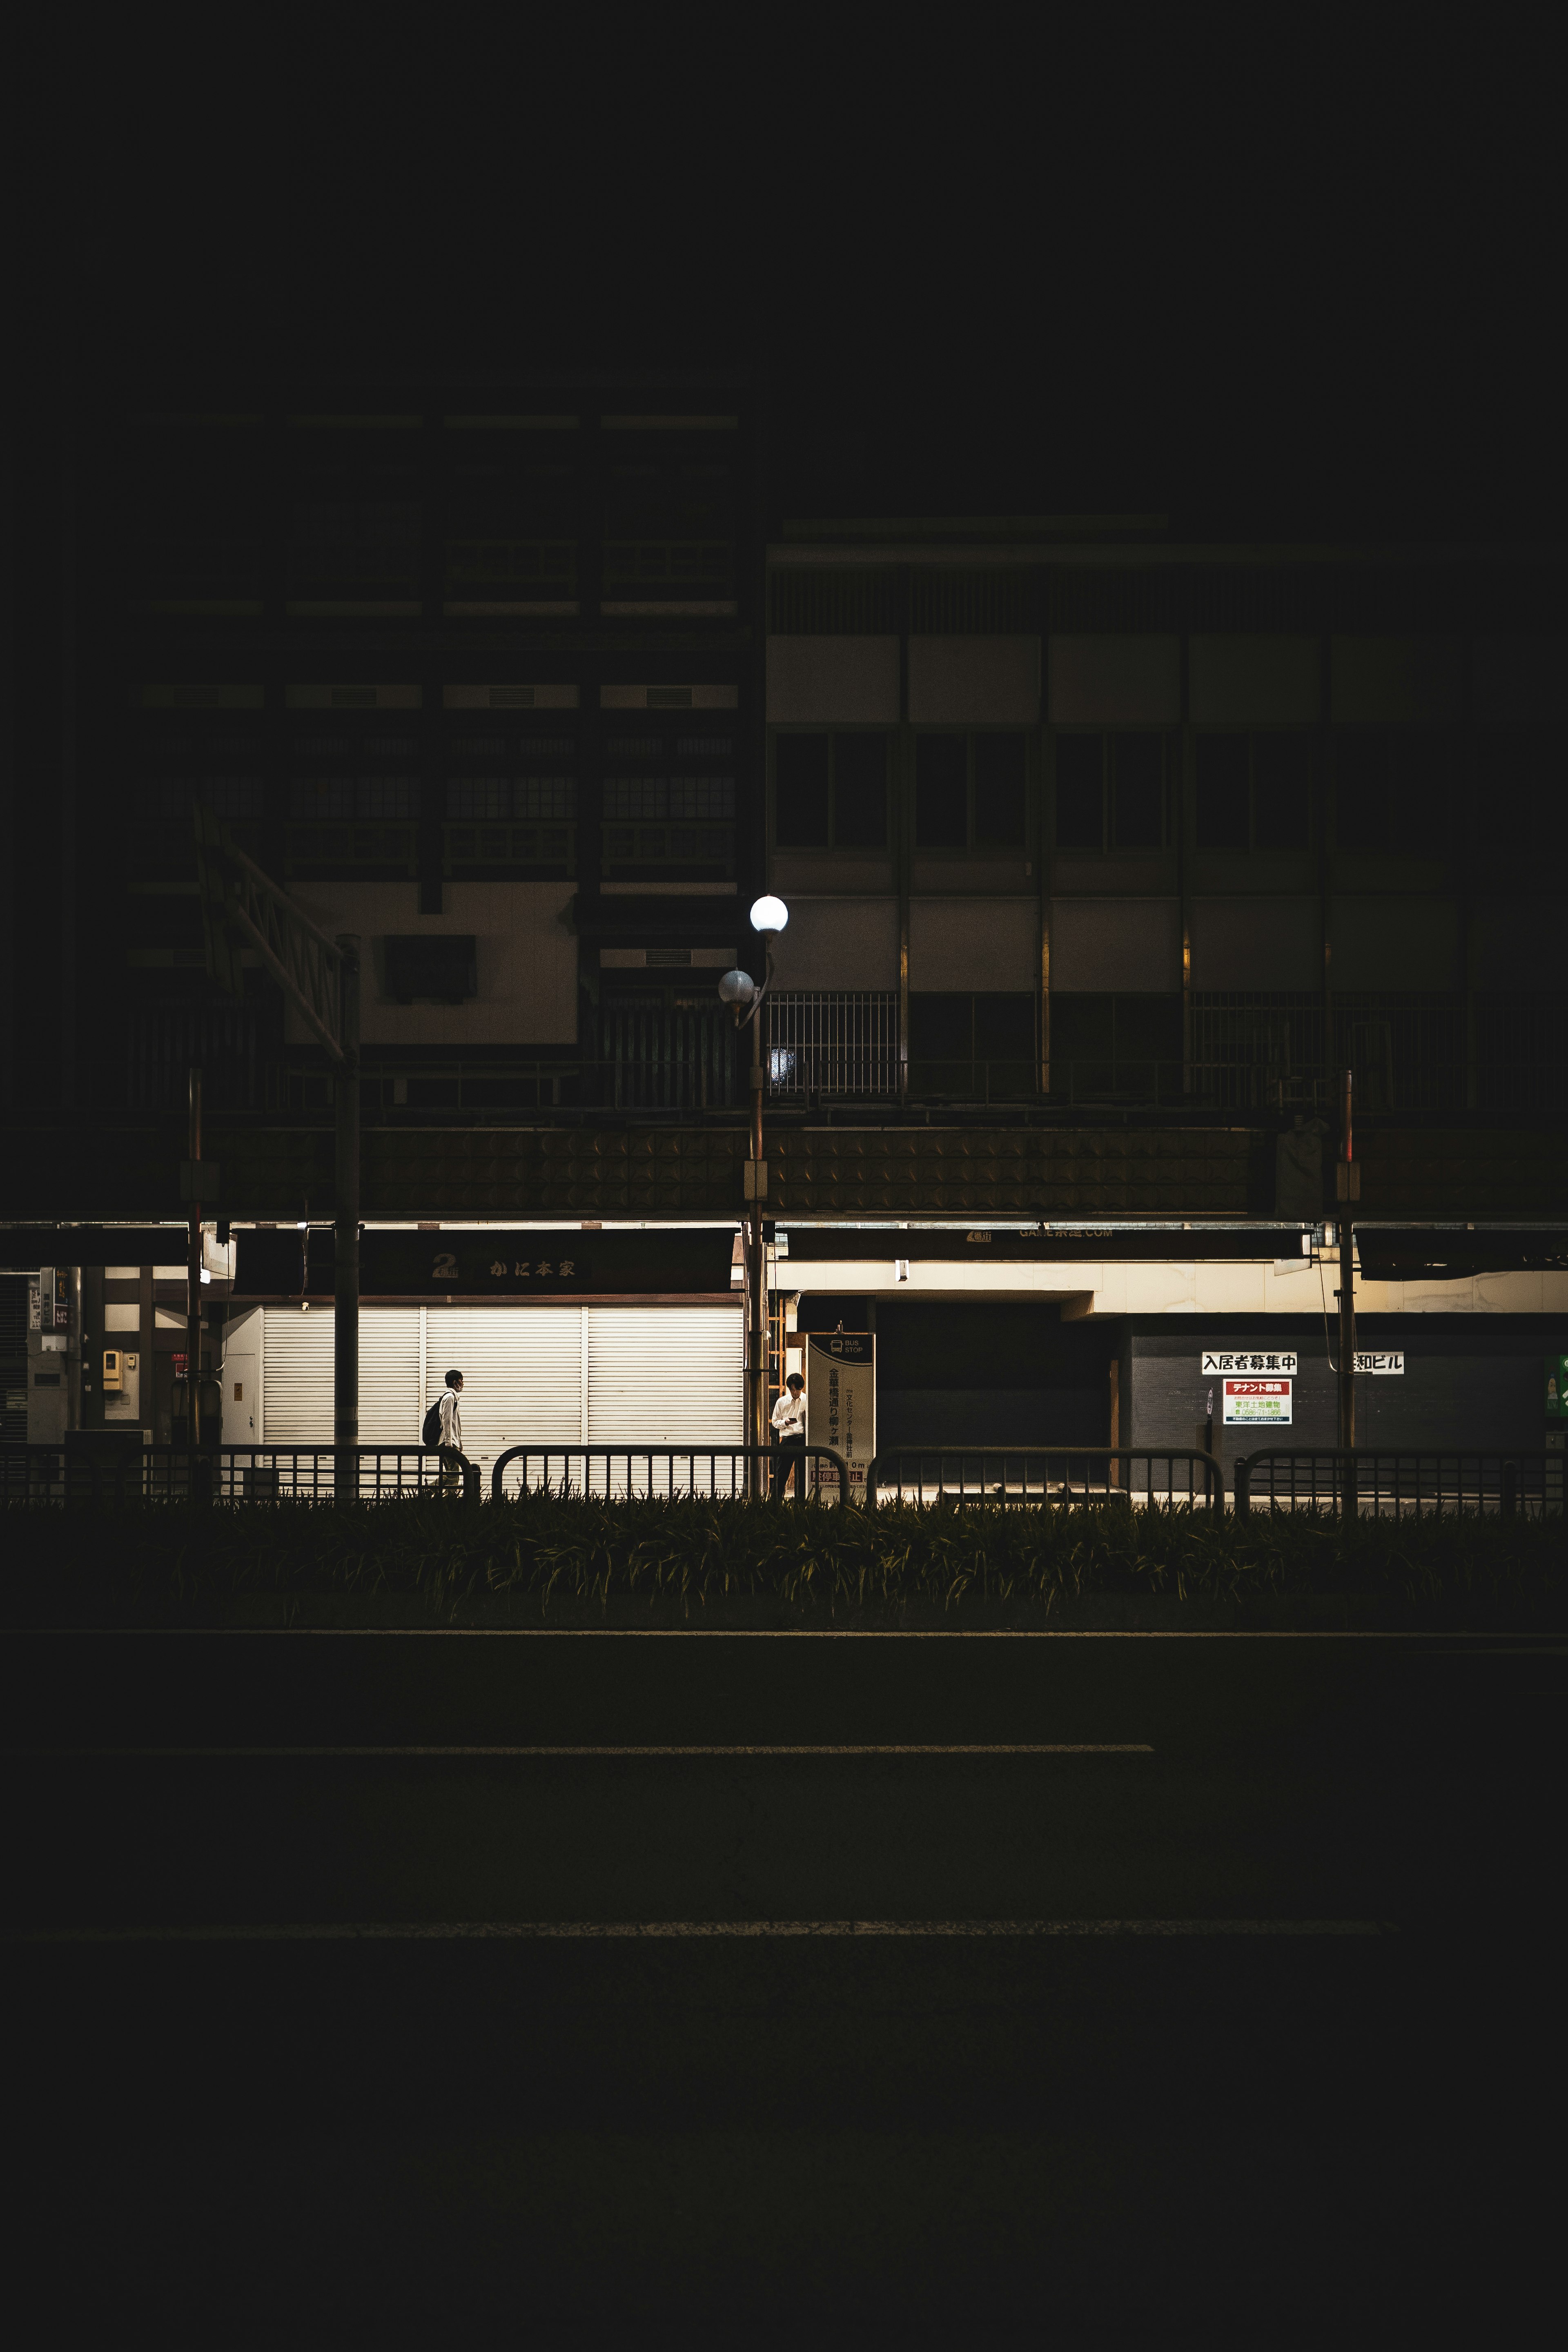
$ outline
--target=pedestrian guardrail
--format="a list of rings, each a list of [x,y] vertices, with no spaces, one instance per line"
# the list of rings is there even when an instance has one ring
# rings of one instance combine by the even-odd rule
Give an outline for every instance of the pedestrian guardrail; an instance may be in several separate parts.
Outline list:
[[[1256,1501],[1274,1510],[1313,1507],[1345,1514],[1394,1517],[1465,1511],[1540,1518],[1563,1510],[1564,1454],[1505,1450],[1316,1449],[1261,1450],[1236,1463],[1234,1473],[1235,1509],[1245,1517]]]
[[[868,1476],[868,1502],[873,1504],[889,1494],[898,1499],[958,1498],[1022,1505],[1078,1506],[1112,1501],[1202,1504],[1208,1507],[1224,1507],[1224,1476],[1218,1459],[1199,1450],[1073,1446],[1027,1447],[910,1444],[884,1449],[873,1460]]]
[[[162,1445],[107,1446],[101,1449],[15,1444],[0,1444],[0,1501],[114,1505],[173,1499],[200,1504],[382,1499],[437,1488],[443,1478],[439,1454],[420,1446],[242,1445],[204,1449]],[[481,1477],[477,1465],[462,1475],[462,1491],[467,1500],[479,1501]]]
[[[775,1489],[795,1467],[797,1491],[805,1480],[806,1463],[831,1466],[840,1497],[851,1495],[847,1466],[840,1453],[823,1445],[780,1447],[742,1444],[673,1445],[612,1445],[528,1444],[511,1447],[498,1457],[491,1469],[491,1500],[507,1498],[507,1474],[517,1465],[510,1492],[541,1487],[588,1494],[634,1496],[711,1496],[740,1500],[750,1486],[742,1466],[758,1462],[773,1465]],[[813,1467],[812,1491],[822,1492],[820,1468]],[[568,1465],[584,1465],[575,1478]]]

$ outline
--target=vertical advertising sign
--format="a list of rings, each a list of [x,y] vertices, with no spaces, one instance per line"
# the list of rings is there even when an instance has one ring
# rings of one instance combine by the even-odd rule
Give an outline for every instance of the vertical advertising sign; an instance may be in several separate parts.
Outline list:
[[[869,1334],[815,1334],[807,1339],[805,1356],[807,1444],[830,1446],[845,1458],[853,1498],[864,1502],[869,1465],[876,1452],[875,1341]],[[816,1488],[826,1497],[837,1500],[837,1474],[830,1464],[815,1465]]]

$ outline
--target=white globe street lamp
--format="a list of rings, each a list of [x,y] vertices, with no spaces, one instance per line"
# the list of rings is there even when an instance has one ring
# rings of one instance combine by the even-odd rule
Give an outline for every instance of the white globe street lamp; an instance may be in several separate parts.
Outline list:
[[[763,1114],[764,1075],[763,1004],[773,976],[773,944],[790,919],[786,905],[774,895],[763,894],[751,906],[750,920],[763,942],[765,976],[760,985],[738,967],[725,973],[718,983],[720,998],[731,1008],[737,1031],[754,1023],[751,1079],[751,1132],[742,1228],[745,1267],[747,1418],[748,1443],[754,1451],[749,1465],[748,1490],[756,1496],[765,1490],[764,1448],[766,1444],[765,1258],[763,1211],[767,1198],[767,1165],[763,1155]]]

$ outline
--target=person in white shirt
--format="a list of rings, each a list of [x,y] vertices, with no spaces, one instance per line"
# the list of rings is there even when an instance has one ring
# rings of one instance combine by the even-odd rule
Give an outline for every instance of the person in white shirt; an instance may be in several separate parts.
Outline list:
[[[440,1484],[443,1493],[461,1494],[464,1471],[470,1466],[463,1451],[463,1439],[458,1402],[465,1382],[460,1370],[449,1370],[446,1375],[446,1384],[439,1406],[440,1413],[439,1454],[441,1465]]]
[[[773,1469],[772,1495],[780,1497],[794,1480],[798,1499],[805,1494],[805,1402],[804,1379],[798,1371],[788,1374],[785,1389],[775,1403],[770,1419],[778,1441]]]

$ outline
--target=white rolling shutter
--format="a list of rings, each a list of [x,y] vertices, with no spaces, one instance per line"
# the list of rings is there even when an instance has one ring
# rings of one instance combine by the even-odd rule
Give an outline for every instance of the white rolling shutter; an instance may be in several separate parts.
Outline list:
[[[694,1445],[740,1443],[743,1437],[743,1337],[741,1313],[733,1307],[588,1307],[587,1327],[589,1442],[595,1444]],[[730,1465],[717,1466],[719,1491],[730,1489]],[[616,1490],[625,1486],[624,1470],[610,1482]],[[706,1471],[699,1465],[699,1478],[706,1484]]]
[[[426,1402],[439,1398],[448,1368],[462,1371],[465,1383],[459,1410],[468,1457],[487,1466],[502,1450],[522,1442],[582,1443],[582,1308],[574,1307],[472,1308],[433,1307],[426,1309]]]
[[[267,1443],[330,1445],[333,1436],[333,1319],[331,1310],[268,1307],[266,1312],[265,1426]],[[419,1311],[418,1307],[363,1307],[360,1318],[360,1443],[417,1446],[422,1409],[418,1396]]]
[[[268,1307],[265,1310],[264,1388],[264,1434],[267,1444],[331,1445],[333,1438],[333,1356],[331,1311]]]
[[[416,1307],[374,1307],[363,1309],[360,1318],[360,1375],[359,1420],[360,1442],[364,1444],[419,1445],[423,1407],[419,1395],[419,1308]]]

